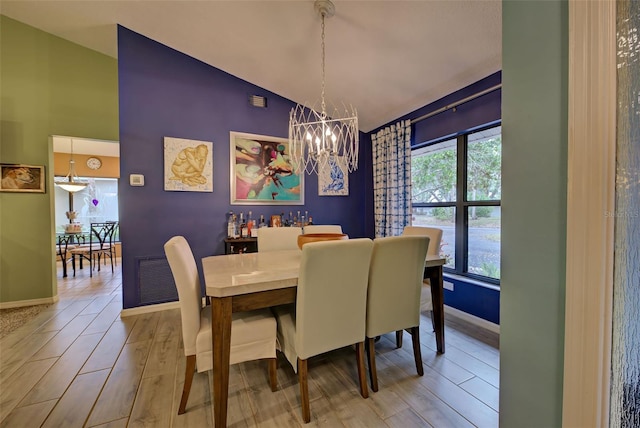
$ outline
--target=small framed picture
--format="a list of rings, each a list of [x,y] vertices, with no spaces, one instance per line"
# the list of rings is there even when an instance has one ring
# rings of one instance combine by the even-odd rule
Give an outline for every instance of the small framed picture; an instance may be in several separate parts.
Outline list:
[[[0,164],[0,175],[1,179],[0,186],[0,191],[6,192],[45,193],[45,175],[44,166],[38,166],[19,164],[3,164]]]
[[[318,196],[349,196],[349,175],[344,156],[331,156],[328,161],[328,162],[320,171],[318,175]]]

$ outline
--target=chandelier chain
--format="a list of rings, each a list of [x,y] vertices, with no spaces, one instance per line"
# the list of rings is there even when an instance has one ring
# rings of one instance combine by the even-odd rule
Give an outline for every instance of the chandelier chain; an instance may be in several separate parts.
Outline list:
[[[325,100],[326,84],[326,75],[325,71],[326,57],[325,18],[334,16],[335,8],[331,0],[315,0],[314,7],[321,17],[321,94],[320,103],[316,103],[312,106],[298,104],[290,111],[289,132],[290,154],[294,170],[298,173],[323,173],[325,181],[330,176],[336,187],[342,183],[342,179],[358,168],[359,138],[358,121],[356,109],[352,106],[343,104],[341,110]]]
[[[321,77],[321,104],[322,114],[323,118],[326,117],[325,90],[325,13],[321,13],[321,68],[322,72]]]

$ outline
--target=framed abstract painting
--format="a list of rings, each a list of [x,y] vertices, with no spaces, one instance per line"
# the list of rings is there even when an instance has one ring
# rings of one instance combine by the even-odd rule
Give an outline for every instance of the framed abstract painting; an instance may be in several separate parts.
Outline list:
[[[230,204],[235,205],[304,205],[304,171],[296,172],[297,166],[291,158],[289,142],[286,138],[273,137],[235,132],[230,132]]]

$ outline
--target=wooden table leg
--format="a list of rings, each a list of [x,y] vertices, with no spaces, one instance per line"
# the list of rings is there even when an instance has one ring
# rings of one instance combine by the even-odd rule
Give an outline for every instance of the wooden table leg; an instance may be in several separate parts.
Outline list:
[[[212,298],[212,342],[213,374],[214,427],[218,428],[226,428],[229,378],[230,345],[231,333],[232,311],[232,297],[226,297],[224,298]]]
[[[425,275],[430,281],[430,286],[432,298],[434,323],[436,338],[437,352],[441,354],[445,352],[444,333],[444,316],[443,277],[443,273],[442,266],[435,266],[425,268]]]

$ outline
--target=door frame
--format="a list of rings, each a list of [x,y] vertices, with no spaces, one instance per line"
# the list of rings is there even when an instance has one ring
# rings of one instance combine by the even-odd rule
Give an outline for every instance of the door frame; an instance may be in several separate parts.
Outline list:
[[[616,8],[613,0],[597,1],[570,0],[569,5],[568,151],[565,340],[563,394],[563,426],[570,427],[594,426],[609,426],[609,419],[612,317],[614,230],[615,188],[616,114]]]

